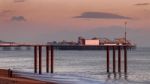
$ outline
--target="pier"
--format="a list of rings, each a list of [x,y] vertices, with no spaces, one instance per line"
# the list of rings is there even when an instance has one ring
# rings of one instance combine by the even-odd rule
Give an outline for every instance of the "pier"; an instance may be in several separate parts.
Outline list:
[[[126,45],[106,45],[101,47],[106,47],[104,48],[106,52],[106,72],[109,73],[122,73],[122,71],[126,74],[128,72],[127,69],[128,66],[126,65],[128,64],[127,61],[127,48],[130,46]],[[43,55],[42,57],[42,53],[46,53],[46,73],[54,73],[54,66],[55,68],[54,64],[55,62],[54,57],[54,53],[55,47],[56,47],[58,46],[50,45],[40,45],[34,44],[36,45],[0,45],[0,47],[17,47],[15,46],[24,47],[29,47],[34,48],[34,59],[33,57],[34,61],[34,73],[41,74],[42,74],[43,70],[42,72],[42,63],[43,65],[42,59]],[[113,59],[112,58],[113,63],[112,65],[113,69],[111,71],[110,68],[110,64],[111,66],[110,61],[111,60],[110,57],[111,55]],[[124,62],[124,70],[121,69],[121,65],[122,61],[121,63],[122,59]],[[42,51],[45,47],[46,51],[47,52]],[[110,51],[112,48],[112,53],[110,53]],[[86,46],[84,47],[88,47],[90,46]],[[116,69],[117,67],[118,69],[118,70]],[[122,54],[123,53],[125,54]],[[122,55],[124,56],[121,56]],[[116,60],[117,59],[119,60]]]
[[[2,46],[4,47],[0,47],[0,51],[27,51],[32,49],[32,47],[28,46],[14,46],[16,47],[8,46]]]

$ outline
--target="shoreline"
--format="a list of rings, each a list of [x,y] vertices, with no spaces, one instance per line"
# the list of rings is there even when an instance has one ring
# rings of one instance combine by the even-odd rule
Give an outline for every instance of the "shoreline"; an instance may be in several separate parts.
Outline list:
[[[45,73],[41,74],[41,75],[29,72],[23,72],[17,71],[14,73],[20,76],[20,77],[24,77],[33,79],[38,80],[50,82],[52,82],[56,84],[104,84],[104,81],[95,79],[93,78],[81,76],[76,75],[72,74],[58,73],[52,73],[54,74],[49,73]]]
[[[44,73],[40,75],[38,74],[27,72],[17,71],[13,71],[12,77],[10,77],[10,75],[9,70],[4,69],[0,69],[0,84],[104,84],[104,81],[100,80],[102,81],[99,80],[86,77],[79,76],[70,74],[63,74],[53,73],[55,74],[48,73]]]

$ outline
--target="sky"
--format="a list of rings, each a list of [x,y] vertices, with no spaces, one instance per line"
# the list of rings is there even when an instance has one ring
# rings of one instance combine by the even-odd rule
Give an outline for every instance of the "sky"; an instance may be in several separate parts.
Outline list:
[[[150,37],[149,39],[150,33],[150,0],[0,0],[0,40],[17,42],[32,43],[45,43],[49,41],[60,41],[64,40],[71,41],[76,41],[79,36],[81,36],[87,38],[98,37],[102,38],[104,37],[108,38],[112,40],[116,38],[119,38],[124,37],[124,31],[125,27],[124,22],[127,21],[127,39],[131,40],[131,42],[136,43],[138,47],[139,46],[150,46]]]

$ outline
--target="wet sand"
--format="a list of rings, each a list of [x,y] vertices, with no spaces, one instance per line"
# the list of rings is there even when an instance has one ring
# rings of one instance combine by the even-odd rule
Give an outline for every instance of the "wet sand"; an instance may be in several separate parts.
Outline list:
[[[57,83],[52,83],[43,81],[35,80],[36,79],[31,79],[23,77],[20,77],[14,74],[11,74],[9,70],[1,69],[0,70],[0,84],[55,84]]]

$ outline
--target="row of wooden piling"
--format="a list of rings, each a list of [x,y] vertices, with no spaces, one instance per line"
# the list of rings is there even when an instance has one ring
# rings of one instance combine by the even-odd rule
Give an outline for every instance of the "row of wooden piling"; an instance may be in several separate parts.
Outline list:
[[[42,74],[42,51],[43,47],[41,46],[34,46],[34,73],[37,73]],[[53,46],[46,46],[46,72],[49,73],[49,72],[53,73],[54,71],[54,50]]]
[[[121,61],[122,57],[121,54],[122,56],[121,52],[123,49],[124,53],[124,73],[127,73],[127,46],[107,46],[106,49],[106,61],[107,69],[107,73],[111,72],[110,71],[110,48],[112,48],[112,54],[113,52],[112,56],[113,55],[112,59],[113,65],[112,63],[113,68],[112,72],[113,70],[113,73],[116,73],[117,72],[116,69],[117,68],[116,65],[116,56],[117,58],[116,53],[116,49],[118,51],[118,73],[121,73]]]
[[[116,72],[120,73],[121,71],[121,61],[122,57],[121,54],[123,49],[124,53],[124,73],[127,73],[127,46],[106,46],[106,65],[107,73],[111,72],[110,71],[110,49],[111,47],[113,57],[112,58],[112,63],[113,61],[112,67],[113,65],[113,71],[112,69],[113,73],[117,73]],[[37,73],[42,74],[42,52],[43,46],[37,46],[39,45],[35,46],[34,47],[34,72]],[[54,47],[52,46],[46,46],[46,72],[49,73],[49,72],[52,73],[54,72]],[[118,51],[118,71],[116,70],[117,66],[116,64],[117,62],[116,63],[117,59],[116,61],[117,56],[116,51]]]

